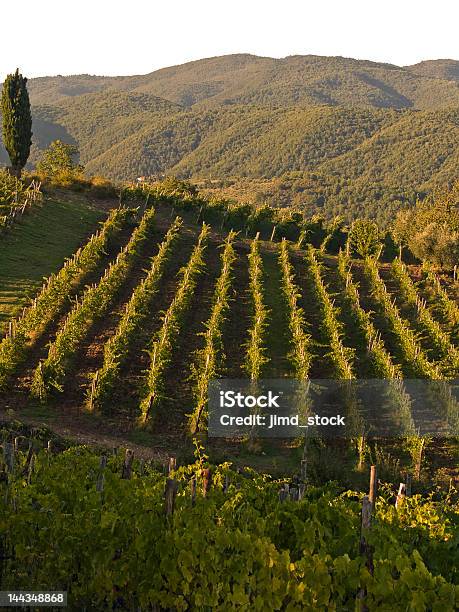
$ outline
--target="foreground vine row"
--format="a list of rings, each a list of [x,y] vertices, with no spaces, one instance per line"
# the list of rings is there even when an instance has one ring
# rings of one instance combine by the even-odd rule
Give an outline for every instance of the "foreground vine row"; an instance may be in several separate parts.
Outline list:
[[[364,535],[373,551],[371,568],[360,548],[361,494],[353,491],[341,492],[333,483],[323,487],[305,486],[301,501],[280,501],[278,491],[284,484],[248,469],[239,474],[227,464],[212,468],[212,484],[206,479],[210,471],[199,462],[175,470],[171,476],[178,487],[173,515],[165,513],[164,497],[166,477],[152,466],[133,462],[127,474],[120,456],[102,458],[80,446],[53,457],[41,450],[31,461],[28,452],[18,453],[6,479],[0,480],[0,517],[3,558],[2,589],[66,590],[72,610],[152,610],[245,609],[263,612],[267,610],[356,610],[363,604],[370,610],[456,610],[459,606],[459,549],[457,545],[458,503],[450,492],[437,499],[412,496],[395,509],[390,486],[384,484],[376,501],[372,526]]]

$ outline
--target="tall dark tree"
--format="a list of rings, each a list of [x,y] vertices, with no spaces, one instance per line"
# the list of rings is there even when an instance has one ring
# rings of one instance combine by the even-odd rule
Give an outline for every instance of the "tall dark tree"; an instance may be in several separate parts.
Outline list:
[[[11,163],[11,173],[19,178],[29,156],[31,144],[32,130],[32,121],[29,97],[26,85],[27,79],[21,75],[17,69],[15,73],[8,75],[3,85],[1,101],[1,106],[3,121],[3,142],[9,156]]]

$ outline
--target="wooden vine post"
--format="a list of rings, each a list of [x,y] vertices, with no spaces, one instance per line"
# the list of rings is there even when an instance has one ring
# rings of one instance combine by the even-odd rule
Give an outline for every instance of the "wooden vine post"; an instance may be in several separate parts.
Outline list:
[[[125,457],[122,469],[122,473],[121,478],[124,479],[130,479],[132,474],[132,466],[134,458],[134,453],[130,449],[126,449]]]
[[[202,468],[203,488],[203,496],[206,497],[210,491],[212,482],[212,476],[211,469],[209,468],[204,468],[203,470]]]
[[[370,483],[369,500],[372,505],[372,511],[374,508],[374,506],[377,494],[377,475],[376,466],[372,465],[370,469]]]
[[[191,480],[191,505],[193,506],[195,505],[196,497],[196,476],[194,475]]]
[[[360,554],[366,558],[366,567],[372,576],[374,571],[373,556],[373,551],[367,540],[368,533],[371,528],[372,517],[374,510],[377,493],[377,473],[376,466],[371,466],[370,473],[370,486],[369,495],[364,496],[362,501],[361,520],[361,528],[359,548]],[[369,609],[364,602],[366,595],[366,589],[361,587],[356,598],[360,601],[360,611],[365,612]]]
[[[178,488],[178,484],[175,479],[167,478],[165,488],[165,510],[166,516],[172,516],[175,508],[175,501]]]
[[[280,503],[281,502],[283,502],[287,500],[289,496],[290,490],[290,486],[286,482],[281,488],[278,495]]]
[[[398,508],[402,505],[403,501],[406,496],[406,487],[405,483],[400,483],[399,485],[399,489],[397,495],[395,505],[396,508]]]

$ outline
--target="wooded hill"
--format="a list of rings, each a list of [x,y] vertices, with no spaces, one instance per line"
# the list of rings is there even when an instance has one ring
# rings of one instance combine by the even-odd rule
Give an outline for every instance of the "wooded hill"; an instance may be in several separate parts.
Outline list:
[[[232,55],[187,63],[140,76],[122,77],[99,77],[84,75],[31,79],[29,85],[34,117],[34,144],[31,160],[32,166],[49,143],[56,138],[78,145],[87,172],[117,179],[132,179],[142,175],[174,174],[180,177],[221,181],[209,185],[228,194],[234,185],[249,198],[277,205],[294,204],[329,217],[339,213],[351,218],[364,213],[384,221],[391,211],[436,187],[456,180],[459,143],[459,62],[448,60],[429,61],[406,67],[336,57],[300,56],[276,59],[244,55]],[[6,163],[6,152],[0,149],[0,162]]]

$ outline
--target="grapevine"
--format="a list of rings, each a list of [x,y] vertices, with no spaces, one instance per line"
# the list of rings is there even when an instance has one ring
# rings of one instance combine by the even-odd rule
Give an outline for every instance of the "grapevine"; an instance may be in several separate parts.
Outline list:
[[[150,313],[152,299],[158,293],[160,281],[166,264],[173,245],[177,239],[182,222],[178,216],[160,246],[156,255],[152,260],[151,266],[146,277],[142,281],[134,290],[115,333],[106,344],[104,350],[104,359],[102,367],[95,373],[88,394],[88,406],[90,410],[106,406],[110,400],[121,374],[121,369],[127,362],[131,353],[132,344],[139,334]]]
[[[423,299],[420,297],[416,287],[410,277],[405,264],[398,258],[392,262],[392,271],[393,277],[397,280],[400,290],[400,294],[409,305],[415,308],[419,322],[421,323],[427,334],[432,346],[439,352],[445,363],[445,368],[453,374],[459,371],[459,349],[452,344],[449,335],[442,328],[438,321],[434,319],[430,310]]]
[[[430,362],[421,347],[418,339],[416,335],[411,329],[408,324],[400,315],[399,311],[379,274],[377,264],[375,260],[369,257],[365,259],[364,269],[366,276],[370,284],[371,291],[373,298],[386,317],[390,325],[393,332],[396,336],[405,359],[412,369],[414,374],[422,378],[440,378],[440,371],[438,367]]]
[[[126,224],[129,213],[128,209],[117,209],[112,211],[102,228],[90,238],[86,245],[78,250],[64,265],[57,273],[50,276],[44,283],[40,291],[30,306],[24,309],[22,316],[11,322],[12,334],[4,338],[0,343],[0,388],[3,388],[10,377],[25,358],[34,341],[46,327],[61,311],[68,298],[71,291],[75,284],[79,283],[93,271],[97,269],[111,240],[117,235]]]
[[[267,320],[269,313],[264,303],[263,280],[263,264],[259,249],[259,241],[257,236],[252,242],[251,251],[248,257],[249,264],[250,287],[252,306],[252,326],[249,331],[249,340],[247,346],[246,360],[245,369],[249,375],[252,381],[258,380],[263,367],[268,360],[265,354],[266,350],[264,346],[264,335],[267,324]]]
[[[395,378],[401,376],[400,367],[394,364],[391,356],[385,347],[384,343],[373,324],[371,314],[363,309],[360,303],[359,289],[351,274],[351,262],[350,258],[344,251],[340,251],[338,258],[338,266],[337,268],[343,290],[354,315],[363,334],[366,342],[368,353],[373,364],[373,368],[376,375],[381,378]]]
[[[161,327],[153,344],[149,369],[146,376],[145,387],[140,406],[140,424],[144,425],[154,417],[162,397],[164,381],[164,372],[171,360],[173,348],[183,326],[185,314],[192,300],[197,282],[197,278],[203,267],[203,255],[210,229],[208,225],[203,225],[198,241],[186,266],[181,272],[181,279],[175,297],[164,315]]]
[[[193,368],[193,377],[195,381],[195,388],[194,392],[195,400],[193,412],[190,416],[190,429],[192,434],[196,434],[203,426],[202,422],[206,416],[208,385],[210,381],[218,375],[220,364],[223,360],[223,346],[222,329],[229,307],[229,295],[232,279],[232,268],[237,256],[233,245],[236,235],[232,230],[225,240],[223,252],[221,256],[221,271],[216,283],[211,314],[205,326],[203,349],[198,352],[196,363]]]
[[[306,381],[309,377],[312,356],[310,349],[311,337],[305,330],[306,325],[304,311],[298,304],[301,294],[295,280],[293,269],[289,255],[289,249],[287,241],[283,240],[280,245],[279,250],[279,260],[282,273],[283,291],[287,305],[288,313],[289,327],[292,339],[292,346],[291,359],[294,365],[296,378],[302,381]]]
[[[440,309],[443,315],[453,329],[459,326],[459,305],[450,298],[446,290],[442,285],[438,277],[433,272],[429,272],[427,278],[428,282],[432,289]]]
[[[46,399],[52,389],[62,393],[65,378],[69,371],[72,360],[90,329],[94,321],[104,316],[113,302],[121,287],[126,280],[139,253],[141,248],[151,235],[154,224],[154,209],[148,209],[144,215],[139,225],[134,231],[128,243],[117,256],[116,260],[106,270],[103,277],[98,284],[89,287],[68,315],[60,328],[54,341],[50,346],[47,358],[39,363],[35,371],[31,388],[31,394],[42,401]]]
[[[307,269],[312,280],[315,294],[320,306],[323,318],[323,327],[331,348],[331,358],[334,364],[338,378],[345,379],[350,379],[354,378],[353,367],[353,350],[344,346],[342,341],[343,331],[342,325],[338,318],[338,310],[331,299],[328,292],[322,277],[321,267],[315,255],[314,248],[310,245],[308,249],[306,257]]]

